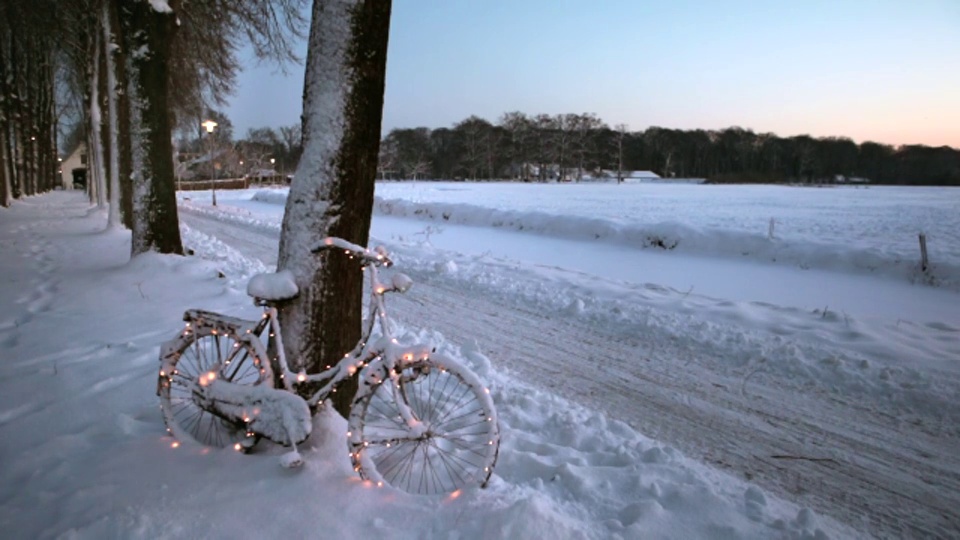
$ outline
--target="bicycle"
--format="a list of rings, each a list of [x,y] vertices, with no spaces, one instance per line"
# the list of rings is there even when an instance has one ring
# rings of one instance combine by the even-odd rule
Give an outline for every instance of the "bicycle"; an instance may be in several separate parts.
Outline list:
[[[355,348],[317,374],[291,371],[284,352],[277,307],[300,294],[289,271],[252,276],[246,291],[265,312],[257,322],[193,308],[185,312],[186,329],[162,345],[157,390],[168,432],[174,437],[174,447],[185,441],[248,452],[262,436],[292,449],[280,459],[288,467],[301,465],[302,459],[296,447],[310,435],[312,415],[339,384],[358,373],[359,387],[350,405],[347,438],[350,460],[359,476],[377,486],[387,484],[417,494],[449,493],[470,485],[487,486],[499,452],[499,424],[489,391],[467,367],[425,345],[401,345],[393,335],[393,325],[386,315],[384,294],[409,290],[413,280],[397,272],[388,283],[381,282],[379,269],[394,264],[382,246],[371,250],[331,236],[312,252],[341,248],[347,256],[358,259],[369,278],[369,306],[365,327]],[[262,342],[263,333],[269,333],[268,348]]]

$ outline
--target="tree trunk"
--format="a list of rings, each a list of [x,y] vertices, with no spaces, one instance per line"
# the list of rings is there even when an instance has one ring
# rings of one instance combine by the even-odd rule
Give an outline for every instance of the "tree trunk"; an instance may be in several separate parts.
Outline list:
[[[116,37],[116,41],[119,47],[114,53],[115,59],[114,66],[116,70],[118,131],[119,145],[118,151],[119,157],[120,209],[124,227],[133,230],[133,198],[132,175],[132,140],[130,120],[130,109],[128,69],[128,48],[129,41],[124,38],[127,28],[120,16],[120,8],[116,2],[109,2],[111,27]]]
[[[304,88],[303,135],[304,151],[290,189],[283,220],[278,267],[292,271],[301,292],[299,297],[281,310],[285,353],[295,367],[314,373],[339,361],[357,342],[361,334],[362,276],[356,261],[329,250],[316,255],[309,251],[327,236],[336,236],[366,246],[369,232],[381,126],[387,46],[391,5],[390,0],[314,0]],[[346,417],[356,386],[355,380],[331,396],[338,411]]]
[[[102,21],[104,52],[106,75],[106,94],[109,120],[108,129],[109,151],[109,201],[108,228],[119,228],[120,223],[119,157],[117,103],[117,92],[115,72],[115,63],[112,51],[111,21],[109,3],[104,1],[102,13]]]
[[[170,119],[168,105],[169,61],[170,47],[176,28],[176,0],[171,0],[169,4],[173,11],[160,13],[153,6],[161,3],[138,2],[127,3],[125,15],[129,17],[130,40],[127,49],[133,51],[128,74],[131,109],[131,133],[133,140],[133,195],[134,217],[132,231],[131,254],[135,255],[153,250],[162,253],[183,254],[176,204]]]

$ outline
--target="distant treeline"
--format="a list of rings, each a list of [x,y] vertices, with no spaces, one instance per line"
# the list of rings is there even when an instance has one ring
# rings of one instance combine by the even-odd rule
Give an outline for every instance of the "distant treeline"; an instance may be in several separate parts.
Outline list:
[[[880,184],[937,185],[960,185],[960,150],[945,146],[902,145],[898,147],[872,142],[856,143],[845,137],[816,138],[805,135],[783,138],[771,133],[758,133],[738,127],[715,130],[684,130],[653,127],[640,131],[630,131],[623,125],[609,127],[593,114],[531,115],[512,111],[501,116],[496,125],[473,115],[449,128],[400,128],[392,130],[381,143],[380,174],[383,178],[516,179],[535,181],[561,179],[574,181],[603,174],[616,178],[619,171],[650,170],[664,177],[705,178],[713,182],[833,182],[837,177],[863,179]]]

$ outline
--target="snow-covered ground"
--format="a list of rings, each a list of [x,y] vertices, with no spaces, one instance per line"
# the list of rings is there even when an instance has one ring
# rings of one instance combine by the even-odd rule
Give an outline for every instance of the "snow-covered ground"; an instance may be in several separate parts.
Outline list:
[[[284,191],[219,192],[216,210],[197,192],[181,205],[185,238],[196,257],[142,256],[128,263],[129,234],[104,231],[105,215],[91,211],[79,193],[52,192],[0,211],[0,301],[9,307],[0,318],[0,472],[0,525],[21,537],[131,537],[384,536],[390,538],[795,538],[957,534],[960,305],[956,291],[957,213],[911,224],[910,212],[924,219],[958,200],[947,190],[900,209],[912,192],[869,190],[815,190],[824,206],[844,192],[879,193],[867,207],[896,209],[863,226],[888,231],[903,229],[912,240],[870,243],[878,234],[822,239],[814,212],[795,209],[787,199],[764,204],[759,189],[816,197],[796,188],[744,188],[752,210],[734,211],[735,191],[715,199],[700,192],[713,186],[589,186],[563,205],[556,186],[442,184],[380,184],[372,234],[397,254],[398,266],[418,283],[395,307],[409,327],[443,327],[449,352],[464,357],[493,388],[504,432],[501,458],[491,487],[450,500],[428,499],[365,486],[352,476],[346,453],[345,422],[330,414],[319,415],[305,452],[306,468],[290,473],[275,464],[281,449],[262,444],[253,456],[170,448],[154,396],[158,344],[178,329],[183,309],[193,306],[256,317],[243,290],[247,276],[274,265]],[[910,245],[919,227],[929,234],[936,287],[915,269]],[[610,188],[677,198],[667,218],[648,217],[632,198]],[[651,231],[677,249],[643,248]],[[473,336],[490,361],[474,353]],[[844,260],[841,245],[857,253]],[[769,239],[769,217],[778,220]]]

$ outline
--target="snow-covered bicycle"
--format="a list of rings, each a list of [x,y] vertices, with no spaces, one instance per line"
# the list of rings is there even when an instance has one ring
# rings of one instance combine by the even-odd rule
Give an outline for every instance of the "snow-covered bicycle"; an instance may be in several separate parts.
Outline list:
[[[356,259],[369,275],[370,291],[369,312],[361,339],[352,350],[317,374],[290,371],[284,352],[277,306],[299,294],[291,273],[284,271],[253,276],[246,290],[264,310],[261,320],[252,321],[201,310],[188,310],[184,316],[187,328],[161,347],[158,392],[166,426],[178,446],[181,441],[248,451],[262,436],[292,449],[280,458],[285,467],[303,463],[295,446],[308,438],[312,425],[310,416],[343,381],[357,374],[360,383],[348,419],[347,443],[352,464],[361,477],[379,486],[386,483],[414,494],[449,493],[470,485],[487,485],[499,451],[499,425],[489,391],[467,367],[425,345],[399,345],[385,309],[384,294],[407,291],[413,282],[407,275],[396,273],[388,283],[381,283],[379,269],[393,264],[383,247],[371,250],[331,236],[313,252],[335,248]],[[267,333],[268,348],[261,339]]]

